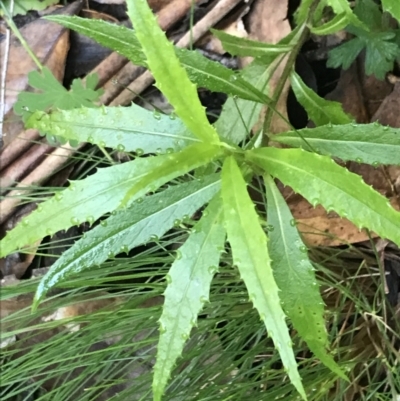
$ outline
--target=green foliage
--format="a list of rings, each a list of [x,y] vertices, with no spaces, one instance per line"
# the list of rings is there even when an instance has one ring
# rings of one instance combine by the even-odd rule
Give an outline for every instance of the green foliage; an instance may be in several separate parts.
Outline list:
[[[246,285],[250,300],[260,315],[261,320],[265,323],[269,335],[273,340],[276,348],[279,352],[290,379],[305,400],[306,397],[297,368],[292,348],[292,343],[285,322],[285,316],[280,303],[279,290],[272,273],[270,257],[266,246],[268,238],[261,226],[252,201],[248,194],[245,181],[233,157],[226,157],[222,171],[222,196],[224,207],[224,217],[228,240],[232,249],[233,262],[238,267],[240,274]]]
[[[328,341],[323,315],[324,311],[324,305],[318,287],[313,267],[307,255],[307,247],[303,242],[296,227],[296,223],[287,204],[271,177],[266,175],[264,179],[268,201],[268,208],[269,250],[275,279],[279,288],[285,288],[285,291],[280,294],[281,302],[284,310],[292,321],[301,336],[307,343],[309,347],[321,360],[327,366],[339,376],[346,379],[346,377],[330,355],[326,353]]]
[[[59,3],[59,0],[15,0],[13,8],[13,15],[25,15],[29,11],[33,10],[40,11],[52,5]],[[4,0],[4,6],[8,13],[11,11],[11,0]],[[0,15],[4,14],[0,10]]]
[[[34,110],[46,111],[50,108],[68,110],[81,107],[81,106],[94,107],[93,102],[97,100],[102,93],[102,89],[95,90],[98,80],[97,75],[89,75],[86,80],[86,89],[83,85],[81,80],[75,79],[72,84],[70,91],[66,90],[56,79],[48,68],[44,67],[41,74],[37,71],[33,71],[28,74],[29,83],[32,87],[41,91],[40,93],[23,92],[19,94],[18,99],[14,107],[15,112],[23,117],[25,122]]]
[[[293,72],[291,75],[291,86],[300,104],[304,107],[308,114],[308,117],[318,126],[329,124],[344,124],[349,123],[353,120],[344,112],[340,103],[326,100],[320,97],[311,89],[307,87],[297,73]]]
[[[267,103],[270,99],[254,86],[250,85],[247,81],[243,80],[233,71],[216,62],[210,61],[196,52],[189,51],[185,49],[175,48],[175,52],[186,71],[191,81],[199,86],[204,87],[213,91],[221,91],[242,98],[259,102]],[[60,16],[48,16],[46,19],[60,24],[68,28],[72,29],[93,39],[103,46],[115,49],[135,64],[145,66],[147,65],[145,56],[134,31],[123,26],[117,26],[101,20],[90,20],[78,17]]]
[[[205,112],[205,108],[203,108],[198,97],[196,87],[189,79],[185,71],[176,57],[172,43],[166,38],[165,34],[158,26],[155,16],[147,5],[146,0],[138,0],[130,3],[128,10],[128,14],[135,28],[138,39],[146,56],[148,65],[151,66],[152,73],[156,80],[156,85],[168,99],[170,103],[174,105],[176,114],[180,117],[187,127],[199,138],[204,141],[220,142],[216,131],[208,122]],[[176,83],[179,83],[179,91],[176,90]]]
[[[383,126],[377,123],[371,124],[357,124],[353,123],[340,126],[327,125],[311,129],[306,128],[301,130],[282,133],[275,136],[272,139],[277,142],[294,147],[300,147],[306,150],[315,151],[321,154],[339,158],[345,161],[351,160],[360,163],[366,163],[377,167],[382,164],[400,165],[400,129]]]
[[[181,354],[184,346],[191,334],[191,330],[196,324],[198,314],[209,299],[210,286],[213,276],[217,273],[220,260],[220,255],[224,249],[225,235],[221,220],[222,211],[220,200],[218,196],[213,199],[205,210],[202,217],[195,225],[184,245],[178,250],[178,254],[166,277],[168,285],[164,294],[165,298],[163,310],[160,320],[160,339],[158,344],[157,361],[154,368],[153,391],[155,401],[160,401],[176,360]]]
[[[49,114],[37,111],[29,117],[25,127],[38,129],[44,132],[53,132],[67,140],[87,142],[101,146],[114,148],[120,151],[134,151],[139,154],[174,152],[199,141],[174,114],[167,116],[156,111],[152,112],[133,104],[128,107],[122,107],[82,108],[71,110],[57,110]],[[133,114],[135,118],[131,119]]]
[[[258,57],[262,57],[275,56],[281,54],[286,54],[292,50],[292,46],[285,44],[281,44],[271,45],[264,42],[260,42],[243,38],[240,38],[226,33],[222,31],[212,30],[213,34],[221,41],[225,50],[233,55],[242,56]]]
[[[382,14],[378,5],[372,0],[358,0],[354,12],[364,24],[363,26],[357,25],[352,20],[347,28],[348,32],[354,35],[355,37],[337,48],[330,51],[328,62],[328,66],[333,67],[338,67],[342,66],[345,70],[349,67],[364,48],[366,53],[365,62],[365,70],[368,75],[374,74],[379,79],[384,79],[386,73],[392,69],[394,61],[400,57],[400,44],[398,40],[397,30],[390,27]]]
[[[317,128],[286,132],[272,137],[268,123],[274,110],[269,106],[262,131],[251,137],[250,131],[258,120],[263,103],[268,103],[268,83],[279,60],[287,53],[301,49],[303,33],[312,30],[325,34],[341,27],[345,19],[367,44],[367,59],[372,57],[371,49],[390,39],[387,32],[379,32],[382,16],[371,13],[373,6],[366,1],[359,2],[354,14],[347,0],[326,0],[336,14],[330,25],[310,26],[325,3],[304,0],[297,15],[298,29],[274,47],[247,40],[237,40],[218,33],[232,53],[256,55],[256,60],[239,74],[204,59],[200,54],[172,47],[158,26],[145,0],[129,0],[127,9],[136,31],[93,20],[57,16],[50,18],[87,35],[121,53],[137,64],[147,65],[176,112],[170,116],[148,112],[134,105],[126,108],[93,107],[98,95],[95,78],[90,78],[85,89],[78,80],[68,93],[47,72],[31,74],[30,83],[44,93],[21,94],[17,107],[28,125],[69,141],[91,142],[100,146],[135,152],[133,161],[100,169],[91,176],[74,182],[44,202],[1,240],[0,256],[27,249],[37,240],[85,222],[95,226],[60,257],[37,287],[34,303],[35,309],[49,290],[74,278],[76,287],[99,265],[139,245],[160,241],[185,226],[185,233],[170,245],[182,244],[176,254],[163,259],[163,272],[167,281],[153,381],[153,400],[175,396],[176,380],[168,382],[171,374],[185,383],[194,377],[189,368],[175,371],[174,366],[196,342],[204,343],[193,328],[197,323],[212,330],[210,320],[223,321],[230,327],[233,320],[250,314],[250,306],[240,289],[240,302],[232,304],[220,315],[207,304],[211,292],[216,297],[233,297],[236,288],[226,289],[226,281],[235,276],[235,286],[240,286],[238,275],[243,281],[259,317],[249,330],[261,330],[255,337],[265,339],[265,331],[271,338],[284,366],[276,382],[268,372],[267,381],[277,383],[267,395],[273,399],[278,395],[297,397],[284,381],[285,374],[304,400],[310,392],[308,372],[300,375],[292,342],[294,330],[330,371],[318,385],[324,395],[337,377],[347,378],[330,353],[324,318],[324,310],[313,265],[290,212],[272,177],[277,178],[311,202],[350,220],[361,229],[366,228],[400,245],[400,213],[394,210],[386,199],[332,159],[337,158],[373,164],[400,164],[399,131],[376,124],[354,125],[338,104],[321,99],[293,72],[290,77],[295,95],[316,124]],[[196,85],[226,92],[230,96],[215,126],[209,124],[196,92]],[[262,177],[267,191],[257,209],[247,186]],[[359,52],[359,36],[346,44],[340,63],[350,63],[349,48]],[[262,146],[262,134],[272,144],[276,142],[301,149],[284,149]],[[185,400],[207,393],[218,374]],[[228,360],[223,370],[229,374],[237,370],[234,360]],[[229,399],[229,386],[223,381],[218,395]],[[250,389],[245,387],[243,392],[231,399],[247,399]],[[395,4],[386,2],[387,10],[396,13]],[[203,310],[207,318],[199,320],[197,315]],[[289,64],[285,81],[293,66]],[[214,342],[209,333],[206,342]],[[134,313],[141,314],[135,303]],[[148,388],[143,399],[150,397]],[[225,230],[229,244],[225,245]],[[223,266],[224,274],[217,272]]]

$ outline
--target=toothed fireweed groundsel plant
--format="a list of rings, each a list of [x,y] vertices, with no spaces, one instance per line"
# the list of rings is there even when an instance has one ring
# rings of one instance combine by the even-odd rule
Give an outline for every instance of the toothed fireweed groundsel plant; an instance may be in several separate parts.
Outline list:
[[[201,214],[178,251],[167,275],[163,310],[159,323],[159,341],[153,380],[153,400],[161,400],[171,375],[203,307],[208,301],[211,282],[218,271],[222,252],[231,252],[233,263],[247,287],[248,294],[279,354],[288,377],[303,399],[307,398],[292,347],[287,318],[314,354],[337,376],[347,380],[346,375],[330,353],[324,318],[324,307],[313,267],[295,221],[276,183],[276,178],[304,197],[314,206],[319,205],[348,219],[361,229],[368,229],[400,245],[400,213],[393,209],[388,200],[364,183],[361,178],[337,164],[333,159],[353,160],[374,165],[387,164],[400,165],[400,130],[375,124],[356,125],[337,103],[324,100],[310,89],[293,70],[294,59],[310,30],[326,32],[350,23],[367,28],[345,1],[331,0],[323,2],[303,0],[297,12],[297,28],[276,46],[238,38],[215,31],[230,54],[255,57],[255,61],[239,74],[206,59],[196,52],[175,48],[160,29],[145,0],[131,0],[126,2],[134,30],[97,20],[87,20],[76,17],[52,16],[46,18],[82,33],[119,52],[136,64],[148,67],[153,74],[158,87],[175,109],[170,116],[145,110],[133,104],[129,107],[96,107],[88,101],[95,98],[90,89],[80,106],[75,103],[70,107],[57,106],[50,111],[38,110],[32,100],[23,93],[16,108],[22,114],[27,128],[35,128],[62,141],[86,142],[136,154],[133,161],[98,169],[96,174],[74,182],[45,202],[5,236],[1,243],[0,257],[22,249],[44,237],[85,222],[92,224],[102,218],[101,222],[80,239],[57,260],[38,286],[34,301],[35,309],[49,290],[70,276],[101,264],[110,257],[159,238],[200,210]],[[286,79],[316,127],[289,131],[275,135],[269,134],[272,117]],[[227,93],[229,97],[216,124],[210,124],[197,96],[197,86]],[[264,214],[256,209],[247,187],[254,177],[263,179],[267,206]],[[287,63],[274,94],[268,95],[268,82],[278,61]],[[318,21],[323,8],[322,3],[330,5],[340,23],[328,22],[322,27]],[[267,108],[262,131],[249,135],[264,104]],[[33,73],[40,88],[40,75]]]

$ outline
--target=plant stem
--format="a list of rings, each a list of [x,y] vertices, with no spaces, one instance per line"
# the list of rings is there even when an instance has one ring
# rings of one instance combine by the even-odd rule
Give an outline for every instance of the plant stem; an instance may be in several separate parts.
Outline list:
[[[320,0],[315,0],[311,6],[306,20],[300,27],[297,41],[289,55],[288,59],[284,68],[282,74],[279,79],[270,104],[268,107],[264,121],[263,128],[263,146],[267,146],[269,139],[268,135],[266,134],[270,129],[275,110],[280,97],[284,89],[286,82],[289,77],[298,55],[304,43],[307,39],[309,35],[310,30],[308,26],[311,22],[313,14]]]

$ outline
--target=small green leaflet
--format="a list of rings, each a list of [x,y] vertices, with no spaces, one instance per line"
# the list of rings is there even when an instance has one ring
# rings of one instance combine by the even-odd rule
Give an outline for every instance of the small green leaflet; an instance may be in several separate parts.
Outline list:
[[[314,0],[301,0],[301,3],[295,13],[295,18],[297,25],[299,25],[305,22],[308,16],[310,8]]]
[[[225,50],[231,54],[243,57],[245,56],[258,57],[262,57],[274,55],[285,54],[292,50],[293,46],[286,44],[276,44],[274,45],[235,36],[226,33],[222,31],[212,30],[213,34],[219,39],[220,39]]]
[[[386,73],[392,69],[394,61],[400,57],[400,49],[398,43],[396,43],[396,31],[386,22],[388,18],[383,18],[379,5],[372,0],[359,0],[354,9],[354,14],[364,23],[363,27],[351,20],[352,24],[347,27],[347,31],[356,36],[347,42],[330,51],[327,65],[331,67],[336,67],[343,66],[344,70],[348,68],[362,50],[366,49],[365,66],[365,70],[368,75],[374,74],[379,79],[384,79]]]
[[[358,18],[358,16],[353,13],[349,4],[348,0],[326,0],[327,4],[327,5],[331,6],[335,14],[346,14],[348,19],[353,25],[358,26],[368,31],[369,28]]]
[[[135,151],[139,154],[171,152],[179,150],[193,143],[199,142],[180,120],[173,115],[169,116],[149,111],[132,103],[130,107],[115,107],[87,108],[83,107],[79,109],[54,111],[48,115],[42,112],[36,112],[27,120],[26,128],[34,128],[70,140],[81,142],[87,142],[104,147],[108,147],[123,151]]]
[[[260,148],[246,152],[246,160],[256,164],[306,198],[314,207],[320,203],[328,212],[333,210],[343,217],[351,221],[360,229],[367,228],[377,233],[380,237],[389,239],[400,246],[400,213],[393,209],[388,200],[365,183],[360,177],[335,163],[331,158],[299,149]]]
[[[99,265],[110,257],[122,252],[126,252],[137,246],[160,237],[173,226],[176,220],[181,220],[186,216],[190,216],[213,197],[220,188],[220,179],[218,173],[204,178],[173,186],[157,194],[146,196],[139,202],[132,202],[128,208],[121,210],[104,220],[66,251],[62,255],[52,266],[48,273],[43,277],[38,287],[35,297],[35,304],[46,295],[47,291],[72,274],[78,273],[93,266]]]
[[[196,324],[198,314],[209,299],[210,284],[214,275],[218,270],[220,255],[224,249],[225,235],[221,215],[222,209],[219,195],[210,202],[199,222],[194,226],[193,231],[183,246],[178,250],[178,254],[167,276],[168,285],[164,294],[165,300],[162,315],[160,319],[160,337],[158,345],[156,363],[154,368],[153,387],[154,401],[160,401],[168,380],[176,361],[181,354],[186,341],[189,337],[192,329]]]
[[[175,52],[188,74],[192,82],[201,87],[207,88],[213,91],[218,91],[242,98],[259,102],[267,103],[270,99],[260,91],[240,77],[236,72],[229,69],[216,62],[207,59],[197,52],[181,48],[175,48]],[[140,44],[133,30],[123,26],[109,23],[101,20],[89,19],[72,16],[47,16],[46,19],[60,24],[66,27],[81,33],[93,39],[102,45],[118,52],[126,57],[135,64],[147,67],[146,58],[143,52]]]
[[[222,194],[225,223],[229,242],[232,248],[233,260],[239,270],[241,276],[246,285],[250,298],[267,328],[269,334],[272,338],[291,381],[303,398],[307,399],[304,390],[297,368],[297,364],[293,353],[292,344],[285,321],[285,315],[280,304],[279,291],[275,281],[271,267],[271,261],[267,247],[267,237],[260,225],[259,218],[247,190],[246,183],[234,158],[230,156],[225,159],[222,171]]]
[[[98,80],[97,75],[89,75],[86,79],[86,88],[82,85],[82,80],[76,78],[72,83],[70,92],[60,84],[48,68],[44,67],[41,74],[37,71],[33,71],[28,74],[28,81],[31,86],[42,91],[42,93],[21,92],[18,96],[18,100],[14,106],[15,113],[22,116],[24,121],[31,116],[32,112],[37,110],[44,111],[50,109],[48,108],[69,110],[83,106],[88,107],[96,107],[94,103],[102,93],[102,89],[95,90]]]
[[[347,124],[352,122],[352,119],[344,112],[341,104],[337,102],[326,100],[317,95],[313,90],[306,86],[299,75],[293,71],[290,77],[291,86],[298,101],[305,109],[309,117],[315,124],[317,126],[329,124]]]
[[[52,5],[59,3],[59,0],[15,0],[13,10],[13,16],[18,15],[26,15],[30,10],[40,11]],[[9,13],[11,9],[11,0],[3,0],[4,4],[3,4]],[[0,11],[0,15],[4,15],[2,11]]]
[[[56,232],[86,222],[92,223],[106,213],[113,211],[122,205],[126,205],[149,192],[157,190],[160,186],[181,175],[210,162],[219,155],[220,149],[204,144],[196,144],[188,147],[177,153],[137,159],[123,164],[100,169],[93,175],[80,181],[72,182],[68,188],[62,191],[43,203],[0,241],[0,257],[7,255],[16,250],[29,245],[48,235],[52,235]],[[26,230],[27,225],[34,228]]]
[[[174,108],[176,113],[190,130],[200,139],[206,142],[219,143],[219,137],[213,126],[208,122],[204,107],[201,104],[197,92],[196,86],[190,82],[186,72],[179,62],[174,50],[173,44],[166,38],[165,34],[159,26],[146,0],[131,0],[127,2],[129,16],[135,29],[136,35],[146,56],[148,66],[156,81],[156,86],[163,93]],[[179,84],[179,90],[176,89]]]
[[[284,310],[292,321],[295,328],[306,342],[311,350],[328,367],[342,378],[348,379],[326,351],[328,340],[323,316],[324,312],[323,302],[315,276],[314,269],[307,255],[307,249],[300,236],[290,210],[270,175],[265,175],[264,179],[268,203],[267,213],[269,229],[269,241],[268,246],[275,280],[281,290],[280,295],[282,305]]]
[[[370,164],[376,167],[381,164],[400,165],[400,129],[383,126],[377,123],[367,124],[353,124],[333,126],[331,125],[282,133],[274,136],[271,140],[287,145],[295,147],[300,147],[306,150],[311,151],[308,144],[316,151],[321,154],[339,158],[344,161],[352,160],[357,162]]]
[[[389,12],[393,17],[397,19],[398,22],[400,22],[400,2],[397,0],[382,0],[382,4],[383,10]]]

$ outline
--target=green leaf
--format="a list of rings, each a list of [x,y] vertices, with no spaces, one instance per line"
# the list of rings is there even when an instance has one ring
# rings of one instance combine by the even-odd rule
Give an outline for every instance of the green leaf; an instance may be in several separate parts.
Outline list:
[[[257,41],[244,38],[240,38],[226,33],[222,31],[212,30],[213,34],[221,41],[223,46],[225,50],[233,55],[244,57],[247,56],[256,57],[275,56],[281,54],[285,54],[291,51],[293,47],[292,45],[284,44],[268,44],[264,42]]]
[[[364,43],[358,38],[354,38],[330,51],[328,55],[327,66],[332,68],[336,68],[343,67],[343,69],[348,69],[360,53],[364,48]]]
[[[42,112],[36,112],[27,120],[26,127],[38,129],[66,139],[81,142],[88,142],[105,147],[110,147],[122,151],[135,151],[139,154],[148,153],[158,153],[176,151],[199,141],[173,114],[169,116],[147,110],[134,104],[128,107],[79,108],[81,109],[53,111],[50,115]]]
[[[337,32],[345,28],[349,23],[349,22],[347,14],[343,13],[344,14],[339,14],[334,17],[333,19],[326,23],[322,25],[315,27],[311,27],[311,32],[316,35],[329,35]]]
[[[221,219],[222,209],[219,196],[213,199],[200,220],[194,227],[193,231],[185,243],[178,251],[178,255],[167,276],[168,285],[164,294],[165,300],[162,315],[160,319],[160,337],[158,345],[156,363],[154,368],[153,387],[154,401],[160,401],[166,385],[176,361],[181,354],[186,341],[189,337],[192,329],[196,324],[198,314],[209,299],[210,286],[212,278],[218,270],[220,255],[224,249],[225,233]]]
[[[382,0],[382,4],[383,10],[388,12],[396,19],[400,22],[400,2],[397,0]]]
[[[207,88],[213,91],[223,92],[234,96],[259,102],[266,103],[271,99],[253,86],[249,84],[233,71],[216,62],[207,59],[198,52],[180,48],[175,48],[176,54],[189,75],[190,80],[199,86]],[[147,67],[146,58],[133,30],[100,20],[90,20],[85,18],[65,16],[49,16],[45,18],[90,37],[102,45],[115,50],[126,57],[135,64]]]
[[[18,249],[29,245],[46,236],[86,221],[92,223],[106,213],[111,212],[119,207],[145,195],[148,191],[154,191],[162,185],[174,178],[211,161],[219,155],[220,149],[204,144],[197,144],[184,149],[178,153],[144,158],[98,170],[97,173],[81,181],[72,182],[69,187],[43,203],[0,241],[0,257],[7,255]]]
[[[296,227],[296,223],[289,208],[270,175],[266,175],[264,179],[268,203],[267,211],[269,231],[269,242],[268,246],[275,280],[281,290],[280,295],[284,311],[292,321],[295,328],[306,342],[310,349],[325,365],[342,378],[348,379],[326,350],[328,339],[323,316],[324,312],[323,302],[316,279],[313,267],[307,255],[307,248],[303,242]]]
[[[349,20],[354,26],[358,26],[368,31],[369,27],[362,22],[358,17],[358,16],[354,14],[349,4],[348,0],[326,0],[327,4],[327,5],[331,6],[335,14],[346,14]]]
[[[13,16],[18,15],[26,15],[30,10],[40,11],[52,5],[59,3],[59,0],[15,0],[13,7]],[[3,0],[5,9],[6,8],[9,13],[11,9],[11,0]],[[0,15],[3,15],[3,13],[0,9]]]
[[[133,24],[138,39],[146,56],[148,65],[156,81],[156,86],[163,93],[174,108],[176,113],[190,130],[200,139],[206,142],[219,143],[219,137],[213,126],[209,123],[204,108],[201,104],[197,93],[197,89],[195,85],[191,83],[184,69],[181,65],[175,53],[173,44],[168,40],[158,24],[155,16],[152,12],[146,0],[127,1],[128,10],[128,14]]]
[[[86,83],[86,89],[83,85],[81,79],[75,79],[72,84],[70,91],[63,87],[61,83],[56,79],[48,68],[44,67],[41,74],[37,71],[31,71],[28,75],[28,79],[29,85],[42,91],[42,93],[21,92],[18,96],[18,100],[14,106],[14,111],[19,115],[23,116],[24,122],[35,110],[46,111],[51,107],[53,109],[63,109],[67,110],[83,106],[88,107],[96,107],[94,103],[102,93],[102,90],[95,90],[98,80],[96,75],[88,76]]]
[[[146,197],[140,202],[131,203],[130,207],[124,209],[104,220],[97,226],[88,232],[70,248],[54,263],[49,271],[42,279],[38,287],[35,297],[35,304],[46,295],[47,291],[72,274],[76,274],[94,266],[99,265],[110,257],[122,252],[126,252],[137,246],[160,237],[175,224],[176,220],[181,220],[186,216],[190,216],[204,204],[210,200],[220,188],[220,178],[218,173],[204,178],[173,186],[159,193]]]
[[[290,78],[292,88],[297,99],[307,112],[308,116],[315,124],[317,126],[329,124],[347,124],[353,121],[343,110],[342,106],[339,102],[329,101],[322,98],[316,94],[313,90],[306,86],[299,75],[293,71]]]
[[[388,200],[370,187],[357,175],[336,164],[333,160],[328,157],[307,152],[301,149],[260,148],[246,152],[246,157],[248,161],[256,164],[273,176],[277,178],[307,199],[314,207],[320,203],[328,212],[334,210],[342,217],[351,221],[360,229],[367,228],[377,233],[380,237],[389,239],[400,245],[400,213],[393,209]]]
[[[252,101],[242,99],[238,99],[230,97],[225,103],[220,116],[216,123],[214,124],[220,136],[227,141],[235,144],[239,144],[248,136],[259,117],[260,112],[262,108],[262,104]],[[247,81],[267,92],[266,86],[271,74],[271,70],[265,68],[265,65],[257,62],[254,62],[242,70],[241,74]]]
[[[297,25],[304,23],[307,19],[310,8],[313,2],[313,0],[301,0],[301,3],[295,13],[295,20]]]
[[[365,70],[368,75],[374,74],[379,79],[384,79],[386,73],[392,69],[394,61],[400,57],[400,50],[399,46],[396,42],[396,33],[385,21],[378,5],[372,0],[359,0],[354,9],[354,14],[365,24],[362,26],[353,22],[348,26],[347,30],[357,37],[333,50],[329,53],[328,66],[337,67],[343,64],[343,68],[347,69],[359,52],[365,48],[366,53],[365,62]]]
[[[351,124],[336,126],[329,125],[310,129],[306,129],[278,134],[273,137],[272,140],[281,143],[295,147],[299,147],[309,151],[314,150],[321,154],[339,158],[345,161],[352,160],[357,162],[370,164],[376,167],[380,164],[385,164],[400,165],[400,129],[374,124]],[[311,149],[308,144],[313,148]]]
[[[292,348],[292,344],[285,321],[285,316],[280,303],[279,290],[276,284],[271,267],[271,261],[267,247],[267,237],[261,227],[257,213],[247,191],[246,184],[234,158],[230,155],[225,161],[222,170],[222,196],[224,208],[224,218],[229,242],[232,249],[233,259],[247,288],[250,298],[267,328],[269,334],[272,338],[291,381],[303,398],[306,399],[305,394],[298,371]]]

